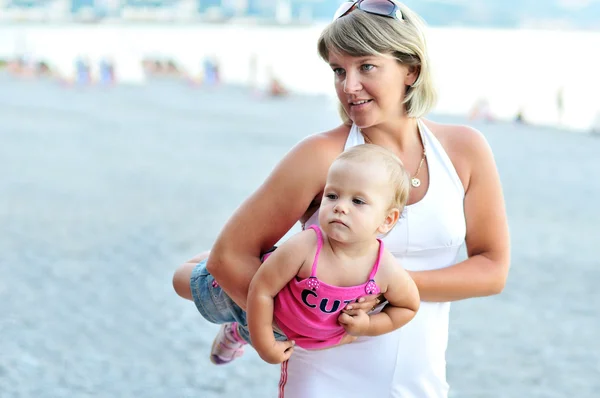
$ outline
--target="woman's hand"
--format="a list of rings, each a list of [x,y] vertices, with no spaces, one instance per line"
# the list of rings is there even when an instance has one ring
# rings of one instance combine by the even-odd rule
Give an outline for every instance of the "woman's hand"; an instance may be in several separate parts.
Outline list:
[[[384,295],[367,295],[360,298],[354,302],[350,303],[342,310],[342,314],[347,314],[351,316],[357,313],[357,310],[361,310],[367,313],[372,312],[381,302],[385,301]]]
[[[349,334],[345,334],[341,340],[340,341],[340,342],[335,345],[327,347],[321,348],[313,349],[313,351],[318,351],[330,349],[336,347],[354,342],[357,338],[357,336],[353,336]]]
[[[357,338],[357,336],[354,336],[349,334],[345,334],[342,339],[336,346],[338,346],[348,344],[354,342]]]

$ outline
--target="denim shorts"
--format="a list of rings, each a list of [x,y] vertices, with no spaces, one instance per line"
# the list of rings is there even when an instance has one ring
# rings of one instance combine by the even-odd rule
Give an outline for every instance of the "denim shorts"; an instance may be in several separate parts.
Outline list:
[[[192,272],[190,282],[191,291],[195,305],[202,316],[208,321],[215,324],[222,324],[236,322],[239,324],[238,330],[240,335],[246,342],[251,343],[246,316],[246,312],[239,307],[221,288],[206,268],[207,259],[205,259],[198,264]],[[288,340],[286,336],[275,331],[273,332],[277,341],[283,341]]]

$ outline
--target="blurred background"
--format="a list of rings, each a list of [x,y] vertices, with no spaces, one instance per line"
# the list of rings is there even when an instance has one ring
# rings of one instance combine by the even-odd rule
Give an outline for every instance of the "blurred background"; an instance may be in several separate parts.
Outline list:
[[[0,296],[0,397],[275,397],[280,368],[263,363],[252,350],[232,365],[216,368],[207,358],[217,327],[204,321],[191,303],[178,298],[170,286],[174,267],[209,247],[231,213],[260,184],[280,158],[301,138],[338,125],[331,70],[317,55],[315,40],[341,1],[330,0],[0,0]],[[507,287],[502,295],[453,303],[447,360],[451,397],[596,398],[600,389],[600,320],[598,284],[600,273],[598,256],[600,213],[600,0],[501,1],[423,0],[405,2],[429,23],[429,47],[441,100],[429,117],[440,122],[468,124],[482,131],[492,146],[504,186],[512,238],[512,267]]]

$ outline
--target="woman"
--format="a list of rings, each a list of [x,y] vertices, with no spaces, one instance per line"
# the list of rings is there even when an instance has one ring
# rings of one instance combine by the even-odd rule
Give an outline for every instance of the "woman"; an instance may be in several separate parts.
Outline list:
[[[245,201],[223,228],[208,258],[208,270],[236,303],[245,308],[249,283],[260,264],[259,255],[271,247],[300,219],[306,227],[317,222],[315,211],[320,201],[327,171],[334,158],[346,148],[367,142],[386,147],[400,157],[412,177],[410,198],[399,223],[384,239],[386,245],[409,272],[419,288],[422,302],[416,317],[401,329],[382,336],[361,338],[348,344],[322,351],[308,351],[297,348],[289,360],[282,365],[279,396],[288,398],[325,397],[371,397],[436,398],[447,397],[448,389],[445,373],[445,353],[447,344],[450,301],[501,293],[509,270],[509,235],[501,186],[491,150],[482,135],[470,127],[438,124],[422,118],[435,104],[422,20],[405,6],[390,0],[361,0],[342,5],[334,20],[323,32],[318,43],[320,55],[331,67],[344,123],[333,130],[306,138],[288,153],[258,190]],[[175,290],[183,297],[191,299],[190,277],[201,256],[180,267],[174,277]],[[458,250],[466,242],[468,259],[457,263]],[[368,300],[356,306],[368,312],[375,303]],[[222,330],[217,341],[221,345],[226,337]]]

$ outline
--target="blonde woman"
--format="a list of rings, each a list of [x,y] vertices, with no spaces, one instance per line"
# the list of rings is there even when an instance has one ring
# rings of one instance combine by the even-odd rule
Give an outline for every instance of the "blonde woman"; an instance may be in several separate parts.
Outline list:
[[[497,294],[504,289],[510,262],[509,236],[501,185],[492,153],[485,139],[478,131],[465,126],[441,125],[423,118],[435,104],[435,92],[432,82],[423,24],[420,18],[405,6],[392,0],[361,0],[342,4],[332,23],[325,28],[318,42],[319,53],[332,70],[332,79],[339,100],[343,123],[333,130],[308,137],[296,145],[281,161],[264,183],[239,208],[222,230],[207,260],[207,268],[227,294],[223,293],[223,307],[232,300],[245,310],[250,282],[260,265],[260,255],[273,245],[299,220],[307,227],[316,223],[328,169],[339,153],[353,146],[370,143],[388,148],[400,158],[411,177],[411,189],[407,205],[397,225],[382,241],[410,274],[418,287],[422,302],[419,311],[412,321],[396,331],[375,337],[345,338],[347,344],[321,351],[309,351],[297,347],[290,359],[281,365],[280,398],[343,397],[445,398],[448,393],[445,364],[450,301]],[[226,362],[240,355],[243,346],[234,338],[235,330],[229,324],[220,331],[212,353]],[[206,256],[199,256],[181,266],[174,275],[174,288],[180,296],[191,299],[194,285],[193,271]],[[353,309],[368,312],[376,305],[379,309],[386,304],[367,297],[362,302],[353,304]],[[468,259],[457,262],[458,250],[466,242]]]

